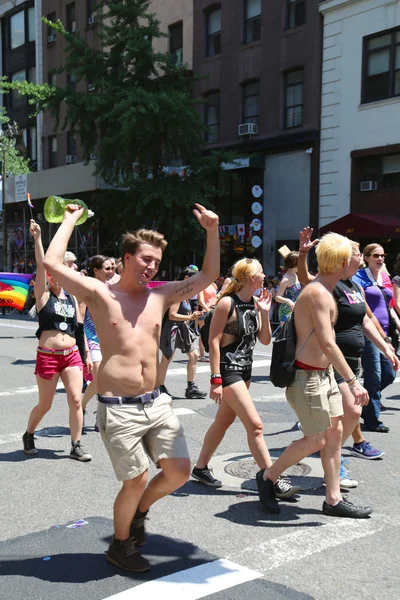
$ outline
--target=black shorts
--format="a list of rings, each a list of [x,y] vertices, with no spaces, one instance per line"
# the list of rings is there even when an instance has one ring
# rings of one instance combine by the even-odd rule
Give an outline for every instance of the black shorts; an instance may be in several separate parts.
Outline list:
[[[348,358],[344,357],[347,363],[357,377],[359,376],[361,369],[360,362],[361,364],[361,359],[352,358]],[[344,383],[345,379],[334,369],[334,374],[336,382],[339,385],[343,383]]]
[[[243,381],[246,382],[250,381],[252,372],[252,368],[247,368],[242,370],[224,369],[223,364],[219,367],[221,368],[222,386],[223,388],[231,385],[239,381]]]

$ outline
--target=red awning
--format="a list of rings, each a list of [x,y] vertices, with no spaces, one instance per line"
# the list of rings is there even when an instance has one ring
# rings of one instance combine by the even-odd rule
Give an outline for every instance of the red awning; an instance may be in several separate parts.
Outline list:
[[[391,238],[400,238],[400,219],[388,216],[375,214],[349,214],[319,229],[319,235],[329,232],[335,232],[350,237],[369,237],[375,239],[388,237]]]

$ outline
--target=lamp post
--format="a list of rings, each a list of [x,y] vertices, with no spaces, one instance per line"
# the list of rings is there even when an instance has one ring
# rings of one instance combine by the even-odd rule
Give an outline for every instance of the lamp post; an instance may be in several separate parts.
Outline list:
[[[6,212],[6,196],[5,192],[6,172],[6,155],[7,149],[13,142],[14,144],[18,131],[18,126],[15,121],[13,121],[8,123],[0,129],[0,142],[2,153],[2,216],[3,248],[3,270],[6,271],[8,267],[7,260],[8,262],[8,238]]]

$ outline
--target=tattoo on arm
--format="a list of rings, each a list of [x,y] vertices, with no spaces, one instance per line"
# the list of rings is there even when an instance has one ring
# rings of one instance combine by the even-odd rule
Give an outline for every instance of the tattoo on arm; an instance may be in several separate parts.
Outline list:
[[[189,294],[193,291],[193,287],[190,283],[186,283],[176,289],[176,293],[180,296],[182,297]]]

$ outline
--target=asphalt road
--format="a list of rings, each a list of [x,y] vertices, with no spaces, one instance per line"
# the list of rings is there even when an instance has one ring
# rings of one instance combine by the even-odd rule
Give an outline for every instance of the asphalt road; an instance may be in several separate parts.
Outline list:
[[[392,428],[389,434],[368,434],[367,439],[387,453],[381,461],[367,461],[350,456],[350,446],[344,449],[352,477],[359,481],[358,489],[350,492],[349,497],[354,503],[371,505],[374,509],[372,518],[362,521],[328,518],[321,513],[324,490],[320,461],[314,456],[293,470],[293,481],[304,488],[297,502],[282,502],[281,515],[271,516],[262,511],[254,486],[255,467],[250,455],[243,426],[237,421],[229,430],[212,463],[215,473],[225,484],[221,490],[213,490],[193,481],[152,507],[148,524],[149,540],[142,552],[154,565],[151,571],[140,576],[133,576],[118,571],[105,561],[105,555],[112,533],[112,504],[119,487],[99,435],[94,430],[96,404],[94,399],[89,406],[84,446],[94,457],[89,464],[69,460],[68,415],[65,394],[61,386],[48,414],[36,434],[37,456],[28,458],[23,454],[21,440],[29,412],[37,398],[34,375],[35,325],[32,321],[0,317],[0,364],[2,379],[0,394],[0,600],[66,600],[71,598],[133,600],[158,598],[180,600],[203,598],[215,600],[240,600],[250,598],[335,600],[339,598],[393,600],[400,599],[399,555],[400,429],[399,380],[386,390],[384,403],[389,407],[382,420]],[[270,349],[257,345],[251,392],[264,423],[264,436],[273,456],[278,456],[289,443],[302,435],[293,428],[295,418],[281,391],[271,385],[268,378]],[[216,409],[210,400],[184,400],[186,357],[177,355],[168,375],[167,386],[176,397],[174,407],[184,426],[191,456],[195,460]],[[203,390],[208,388],[208,365],[199,365],[198,384]],[[80,519],[86,521],[80,526],[68,527]]]

